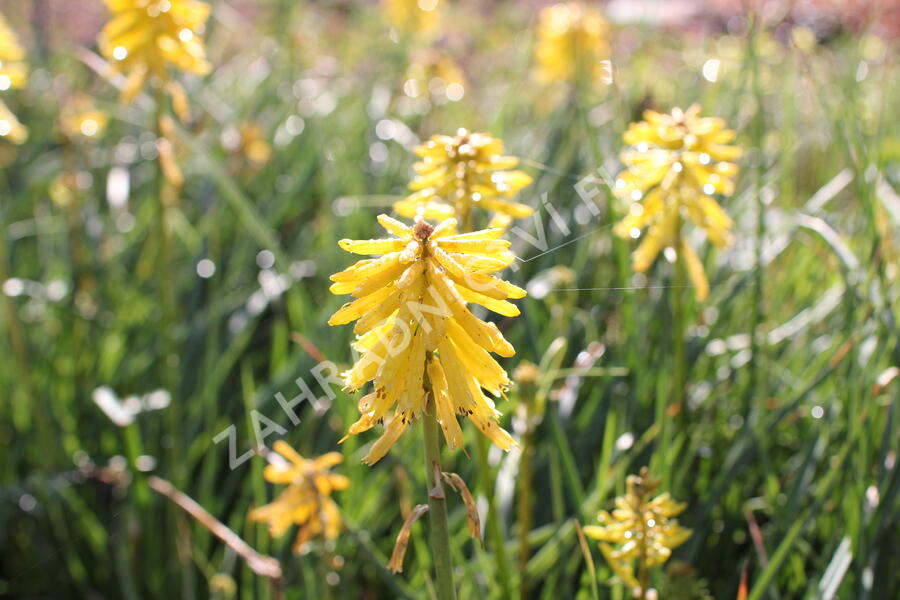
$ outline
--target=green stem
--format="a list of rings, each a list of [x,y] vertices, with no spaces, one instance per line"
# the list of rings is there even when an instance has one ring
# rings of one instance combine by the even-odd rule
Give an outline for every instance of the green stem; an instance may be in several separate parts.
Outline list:
[[[168,408],[168,433],[172,441],[171,450],[173,472],[173,481],[177,486],[181,480],[180,442],[179,430],[180,422],[177,382],[176,354],[173,329],[175,320],[175,300],[172,239],[169,224],[169,201],[167,197],[167,184],[161,164],[157,160],[157,167],[155,175],[158,204],[157,208],[158,270],[158,288],[161,316],[161,357],[160,374],[162,383],[172,396],[173,400]],[[161,121],[166,112],[166,99],[162,88],[157,87],[154,94],[155,112],[154,130],[159,141],[163,136]]]
[[[476,450],[478,454],[480,487],[485,495],[488,506],[488,519],[487,526],[496,560],[496,571],[503,598],[512,598],[512,588],[509,562],[504,541],[504,537],[494,496],[495,487],[491,469],[488,462],[488,451],[487,438],[479,435],[476,439]]]
[[[426,463],[426,478],[428,489],[429,521],[432,551],[436,574],[436,588],[438,600],[456,600],[456,594],[453,579],[453,572],[447,511],[446,493],[441,481],[440,442],[433,397],[429,389],[426,410],[423,417]]]
[[[679,251],[674,265],[671,292],[673,325],[672,329],[673,359],[673,369],[672,386],[668,401],[664,403],[666,410],[657,412],[657,416],[663,427],[659,457],[663,464],[664,484],[669,490],[672,486],[672,474],[675,458],[671,451],[671,440],[674,429],[671,419],[671,408],[678,407],[677,417],[679,428],[684,432],[687,425],[686,416],[686,373],[687,369],[685,343],[686,319],[684,301],[684,295],[691,292],[686,283],[685,265],[681,252],[681,223],[678,222],[675,246]]]
[[[518,484],[519,499],[518,504],[518,568],[521,580],[520,587],[523,600],[528,597],[528,587],[525,580],[525,573],[530,555],[530,547],[528,535],[532,527],[532,460],[534,452],[534,435],[531,424],[532,418],[531,408],[533,399],[529,398],[526,402],[526,429],[523,435]]]
[[[762,360],[759,328],[764,321],[762,246],[766,231],[765,216],[765,204],[762,197],[763,161],[763,138],[765,133],[764,100],[759,74],[757,50],[756,44],[759,15],[754,15],[752,28],[748,40],[748,55],[751,65],[752,88],[756,103],[756,109],[753,122],[753,142],[757,152],[757,157],[754,169],[754,191],[757,213],[754,249],[755,257],[755,269],[753,275],[753,309],[750,334],[751,349],[750,372],[750,380],[744,408],[744,418],[748,418],[753,407],[753,401],[760,387],[762,370],[761,365]]]
[[[674,267],[672,296],[673,304],[673,318],[674,322],[673,337],[673,357],[674,367],[673,386],[670,406],[677,406],[681,415],[687,409],[684,405],[685,398],[686,376],[685,327],[686,323],[684,301],[684,294],[691,291],[686,287],[685,266],[679,251]]]

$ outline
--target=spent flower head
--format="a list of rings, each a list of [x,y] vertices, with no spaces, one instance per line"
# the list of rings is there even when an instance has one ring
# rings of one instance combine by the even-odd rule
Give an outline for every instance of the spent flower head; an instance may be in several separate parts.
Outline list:
[[[616,575],[633,590],[639,590],[646,578],[635,576],[635,565],[641,575],[650,568],[662,564],[670,557],[672,550],[685,542],[691,536],[691,530],[681,527],[674,517],[683,512],[686,505],[673,500],[668,493],[653,496],[660,482],[649,475],[645,466],[638,475],[631,475],[626,479],[626,495],[616,498],[613,512],[601,511],[598,516],[599,526],[592,525],[584,527],[585,536],[604,542],[600,545],[601,551]]]
[[[518,308],[506,300],[525,297],[525,290],[489,274],[509,266],[514,260],[507,241],[499,238],[503,231],[495,228],[457,235],[455,219],[448,219],[433,227],[419,216],[411,227],[385,215],[377,217],[381,226],[395,237],[372,240],[340,240],[340,246],[351,253],[381,256],[364,260],[332,276],[334,294],[352,294],[356,299],[340,308],[328,321],[331,326],[357,321],[353,331],[359,336],[354,347],[362,356],[344,376],[346,387],[354,392],[372,381],[375,389],[359,401],[360,419],[350,427],[349,434],[359,434],[378,424],[385,424],[385,431],[363,460],[370,465],[382,458],[411,423],[418,419],[426,408],[429,388],[433,396],[436,416],[451,450],[464,443],[457,415],[469,418],[495,445],[505,450],[515,445],[510,435],[497,424],[499,413],[483,389],[499,398],[510,384],[507,374],[489,353],[510,357],[516,352],[493,323],[482,321],[471,313],[466,304],[475,303],[503,316],[518,316]]]
[[[579,77],[584,77],[587,84],[601,81],[608,75],[603,61],[609,57],[608,26],[599,10],[579,2],[567,2],[548,6],[541,10],[537,33],[536,59],[538,79],[544,82],[576,83]]]
[[[25,51],[18,42],[12,29],[4,17],[0,14],[0,92],[23,87],[27,81],[27,65],[25,61]],[[15,144],[22,144],[27,138],[27,129],[19,122],[17,118],[8,108],[4,102],[0,99],[0,138],[6,139]]]
[[[722,118],[700,118],[700,105],[694,105],[685,111],[675,107],[670,115],[649,110],[644,112],[644,121],[632,123],[622,138],[632,148],[624,152],[621,157],[626,169],[619,175],[614,187],[617,196],[631,202],[628,215],[617,224],[615,232],[622,237],[643,238],[633,257],[633,268],[639,272],[646,271],[663,249],[671,247],[683,258],[699,299],[703,301],[708,295],[709,285],[700,259],[682,235],[682,224],[687,218],[701,227],[714,245],[721,247],[731,243],[732,221],[715,199],[715,194],[730,195],[734,190],[734,178],[739,168],[732,161],[740,156],[741,148],[727,144],[735,137],[734,131],[726,129]]]
[[[518,158],[503,155],[503,142],[485,133],[471,133],[461,128],[456,136],[434,135],[424,144],[417,146],[415,152],[422,159],[414,165],[416,176],[408,187],[415,192],[394,205],[394,211],[405,217],[421,216],[427,219],[443,219],[455,216],[467,223],[474,206],[512,218],[525,218],[533,213],[532,207],[510,200],[522,189],[531,183],[531,177],[522,171],[512,170],[518,163]]]
[[[149,80],[159,86],[167,85],[172,86],[169,66],[203,76],[210,70],[201,36],[210,12],[210,4],[196,0],[104,0],[111,14],[110,20],[103,29],[98,40],[101,52],[110,61],[113,69],[127,76],[127,81],[121,93],[124,103],[133,100]]]
[[[333,540],[340,533],[342,522],[339,510],[331,495],[333,491],[346,489],[351,482],[346,476],[329,472],[330,468],[342,462],[343,458],[340,453],[331,452],[314,459],[305,459],[285,442],[280,440],[274,443],[274,450],[283,458],[266,466],[263,473],[265,479],[271,483],[288,485],[278,497],[269,504],[254,509],[248,514],[251,520],[268,523],[270,535],[274,538],[281,537],[294,523],[300,526],[292,548],[297,554],[305,543],[318,536]]]

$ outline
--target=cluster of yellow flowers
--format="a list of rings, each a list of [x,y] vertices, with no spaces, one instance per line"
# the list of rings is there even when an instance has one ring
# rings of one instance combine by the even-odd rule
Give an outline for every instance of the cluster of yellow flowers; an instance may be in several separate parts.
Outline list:
[[[483,394],[482,387],[499,397],[510,383],[506,373],[488,352],[509,357],[515,352],[493,323],[481,322],[466,306],[471,301],[505,316],[518,316],[519,310],[506,299],[524,297],[525,290],[488,274],[506,268],[514,259],[507,241],[498,239],[503,230],[493,229],[457,234],[455,219],[446,219],[434,228],[419,216],[411,227],[385,215],[378,216],[379,223],[395,237],[377,240],[341,240],[340,246],[349,252],[382,256],[360,261],[348,269],[332,276],[332,293],[350,293],[358,299],[343,306],[329,320],[330,326],[357,321],[354,331],[360,336],[354,346],[362,356],[345,376],[346,386],[354,392],[372,380],[375,390],[359,401],[361,417],[350,429],[351,435],[366,431],[377,423],[387,421],[385,432],[363,460],[371,465],[381,458],[411,423],[424,412],[430,386],[438,419],[450,448],[462,445],[462,434],[455,415],[465,416],[498,446],[508,450],[513,444],[511,436],[496,424],[498,414],[492,401]]]
[[[531,216],[534,208],[512,199],[533,181],[504,150],[500,138],[461,129],[454,135],[436,135],[416,148],[415,178],[408,184],[412,193],[393,206],[411,225],[382,214],[376,218],[391,238],[339,241],[341,249],[368,257],[331,276],[331,292],[354,297],[331,316],[329,326],[354,322],[355,348],[361,356],[343,376],[347,389],[355,393],[371,382],[374,389],[359,400],[360,418],[349,427],[348,435],[356,435],[382,424],[385,429],[363,460],[370,465],[382,459],[409,426],[425,415],[436,417],[450,450],[464,445],[458,417],[465,417],[499,448],[509,450],[516,442],[501,426],[493,398],[502,397],[511,380],[492,354],[510,358],[516,351],[496,326],[475,316],[468,306],[474,303],[502,316],[516,317],[520,310],[508,300],[524,298],[523,289],[494,275],[516,260],[502,234],[513,219]],[[681,233],[685,217],[695,223],[716,247],[729,244],[732,222],[713,196],[733,194],[739,151],[722,119],[701,117],[697,105],[665,114],[649,111],[623,135],[630,149],[621,155],[625,168],[615,183],[614,194],[631,205],[615,231],[622,237],[643,238],[633,257],[634,271],[647,271],[661,251],[670,247],[682,258],[700,299],[708,297],[709,285],[700,258]],[[201,75],[209,71],[201,35],[211,7],[200,0],[105,0],[112,16],[99,37],[99,47],[115,71],[127,77],[121,98],[130,103],[148,83],[171,94],[177,114],[186,112],[186,95],[170,75],[170,67]],[[616,574],[632,589],[646,590],[648,569],[663,562],[692,534],[673,519],[686,508],[665,494],[652,497],[659,484],[644,471],[628,478],[626,496],[617,499],[615,511],[599,513],[600,526],[585,527],[585,534],[602,542],[601,550]],[[338,452],[307,460],[281,440],[273,446],[283,459],[265,467],[265,480],[287,486],[274,502],[252,510],[249,518],[268,523],[272,536],[280,536],[293,524],[300,525],[294,546],[296,552],[316,535],[332,540],[341,530],[341,517],[331,493],[348,487],[350,480],[329,470],[343,460]],[[539,77],[546,82],[577,82],[583,74],[591,83],[603,76],[603,60],[608,57],[607,24],[597,10],[572,2],[550,6],[541,12],[536,53]],[[430,31],[437,23],[438,0],[385,0],[388,19],[396,28],[408,32]],[[0,16],[0,91],[22,87],[27,79],[24,52],[4,19]],[[81,97],[61,113],[59,127],[66,139],[99,135],[108,118]],[[272,155],[258,125],[250,123],[237,130],[229,151],[242,147],[253,163],[264,164]],[[446,85],[463,82],[463,73],[437,53],[430,53],[413,75],[429,84],[438,76]],[[0,136],[21,144],[28,132],[0,100]],[[177,188],[182,180],[169,145],[160,144],[160,157],[167,179]],[[489,228],[473,231],[475,207],[492,215]],[[175,125],[164,118],[159,122],[163,135]]]
[[[674,517],[683,512],[687,505],[674,501],[667,492],[653,498],[659,482],[648,475],[648,470],[645,466],[638,475],[628,476],[626,495],[616,499],[616,509],[611,512],[601,511],[598,517],[601,525],[584,527],[584,535],[602,542],[601,551],[615,573],[634,593],[635,597],[646,598],[648,569],[663,563],[670,557],[672,550],[685,542],[691,536],[691,531],[680,526]],[[635,565],[639,567],[635,576]]]
[[[278,440],[274,445],[274,449],[280,456],[278,461],[266,466],[263,474],[266,480],[274,484],[282,484],[287,486],[273,503],[252,510],[249,515],[250,519],[267,523],[272,537],[280,537],[294,524],[300,525],[293,547],[294,552],[299,552],[306,543],[318,535],[328,539],[335,539],[341,531],[342,523],[339,509],[331,496],[332,491],[347,489],[350,482],[346,476],[329,472],[330,468],[342,462],[343,458],[340,453],[332,452],[314,459],[305,459],[285,442]]]
[[[137,96],[149,81],[156,87],[167,87],[171,93],[181,95],[180,89],[171,80],[168,65],[203,76],[211,69],[206,60],[204,46],[201,35],[210,13],[210,5],[198,0],[104,0],[112,16],[99,37],[99,47],[104,56],[109,59],[114,70],[128,76],[122,91],[122,101],[129,102]]]
[[[610,51],[607,40],[608,26],[600,11],[578,2],[568,2],[549,6],[541,10],[537,32],[538,39],[535,52],[537,63],[537,78],[544,82],[578,83],[579,76],[585,78],[584,84],[593,84],[602,80],[607,75],[603,61],[609,58]]]
[[[646,271],[663,248],[673,248],[684,261],[695,288],[698,299],[703,300],[709,295],[709,285],[700,259],[682,235],[683,218],[687,217],[704,230],[711,242],[718,247],[730,244],[732,221],[712,196],[716,194],[730,195],[734,189],[733,179],[739,168],[731,161],[741,156],[740,148],[728,144],[734,137],[734,132],[725,128],[722,118],[700,118],[700,107],[695,105],[684,111],[676,107],[669,116],[649,110],[644,113],[644,121],[632,124],[624,135],[624,141],[633,148],[623,153],[621,158],[626,167],[615,183],[614,191],[618,197],[630,201],[629,213],[616,227],[616,233],[624,237],[639,238],[643,228],[649,229],[634,255],[633,269],[639,272]]]
[[[0,14],[0,92],[23,87],[27,79],[27,66],[24,60],[25,56],[24,50],[19,44],[6,20]],[[27,138],[28,132],[2,100],[0,100],[0,138],[4,138],[16,144],[22,144]]]
[[[412,35],[421,35],[433,32],[437,27],[439,20],[439,0],[383,0],[384,9],[388,22],[396,29],[405,34]]]
[[[518,158],[503,155],[502,141],[485,133],[472,133],[460,128],[456,136],[436,135],[414,149],[421,160],[414,165],[416,176],[408,186],[414,193],[394,205],[394,211],[405,217],[421,216],[427,219],[444,219],[455,215],[465,224],[469,224],[474,206],[496,213],[494,224],[506,224],[508,219],[529,217],[533,212],[532,207],[511,200],[512,196],[531,183],[531,177],[522,171],[510,170],[518,164]]]

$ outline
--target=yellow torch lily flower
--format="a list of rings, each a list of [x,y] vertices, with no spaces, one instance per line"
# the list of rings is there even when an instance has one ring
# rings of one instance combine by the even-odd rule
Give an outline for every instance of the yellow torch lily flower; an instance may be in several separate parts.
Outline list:
[[[726,129],[722,118],[700,118],[700,106],[694,105],[685,111],[675,107],[670,115],[647,110],[643,121],[631,124],[622,139],[633,148],[621,154],[626,170],[619,175],[614,187],[617,197],[632,201],[628,215],[617,224],[615,232],[622,237],[644,238],[633,256],[633,269],[639,272],[647,271],[663,248],[672,247],[683,259],[699,300],[707,299],[709,287],[702,263],[694,250],[683,238],[681,229],[685,216],[703,229],[711,242],[720,248],[731,243],[732,221],[714,198],[714,194],[731,195],[734,190],[734,179],[739,168],[732,161],[741,156],[741,148],[727,144],[735,137],[734,131]]]
[[[271,537],[276,538],[282,536],[294,523],[300,526],[293,547],[293,552],[298,553],[304,544],[318,535],[330,540],[337,537],[343,527],[339,510],[331,495],[333,491],[346,489],[351,482],[346,476],[329,472],[330,468],[342,462],[343,458],[340,453],[331,452],[314,459],[305,459],[285,442],[280,440],[274,443],[274,450],[284,459],[266,466],[263,473],[264,478],[271,483],[288,485],[272,503],[253,509],[249,514],[249,518],[254,521],[267,522]]]
[[[127,103],[134,99],[148,81],[155,79],[161,85],[170,82],[169,66],[200,75],[206,74],[211,69],[205,58],[204,45],[201,36],[206,21],[210,13],[210,5],[198,0],[104,0],[111,13],[111,18],[100,34],[98,41],[101,52],[110,61],[113,69],[128,76],[122,92],[122,100]]]
[[[456,136],[436,135],[414,150],[421,160],[414,165],[416,176],[408,187],[415,192],[394,205],[394,210],[403,217],[421,216],[427,219],[444,219],[454,216],[467,223],[473,206],[514,218],[524,218],[533,214],[533,208],[509,199],[531,183],[531,177],[522,171],[512,169],[519,163],[517,158],[503,155],[503,142],[485,133],[471,133],[461,128]]]
[[[637,597],[647,582],[649,568],[662,564],[670,557],[672,550],[685,542],[691,535],[691,530],[681,527],[674,517],[683,512],[687,505],[675,501],[666,493],[652,497],[659,484],[658,480],[650,477],[645,466],[638,475],[628,476],[626,495],[615,500],[616,509],[611,512],[601,511],[598,516],[601,526],[584,526],[585,536],[604,542],[599,546],[605,558],[618,577],[634,591]],[[639,574],[635,577],[635,564]]]
[[[439,14],[438,10],[439,0],[382,0],[387,20],[391,26],[406,34],[422,34],[432,32],[437,26],[439,19]]]
[[[515,259],[498,228],[457,235],[455,219],[448,219],[433,227],[419,217],[411,227],[383,214],[377,218],[382,227],[395,237],[373,240],[340,240],[341,249],[354,253],[380,256],[360,261],[332,277],[331,293],[353,295],[356,299],[344,305],[329,319],[329,326],[357,321],[353,331],[359,336],[354,347],[362,356],[344,376],[346,388],[355,392],[372,380],[375,390],[359,400],[360,419],[350,427],[349,434],[356,435],[382,422],[386,431],[375,443],[363,461],[371,465],[383,457],[409,425],[420,417],[425,409],[430,388],[438,421],[451,450],[463,445],[462,434],[456,415],[467,417],[495,444],[506,451],[515,444],[511,436],[496,423],[499,415],[492,400],[483,393],[483,388],[498,398],[511,383],[506,373],[489,353],[510,357],[516,352],[494,324],[480,320],[469,311],[467,304],[473,302],[504,316],[518,316],[518,308],[506,300],[525,297],[525,290],[489,274],[509,266]]]
[[[538,79],[544,82],[575,83],[579,77],[585,77],[588,83],[600,81],[606,76],[604,60],[609,58],[608,26],[600,11],[579,2],[567,2],[548,6],[541,10],[537,34],[536,58]]]
[[[4,17],[0,14],[0,92],[23,87],[27,81],[27,65],[25,61],[25,51],[18,42],[11,28]],[[27,130],[18,120],[1,99],[0,102],[0,138],[6,139],[15,144],[22,144],[27,138]]]

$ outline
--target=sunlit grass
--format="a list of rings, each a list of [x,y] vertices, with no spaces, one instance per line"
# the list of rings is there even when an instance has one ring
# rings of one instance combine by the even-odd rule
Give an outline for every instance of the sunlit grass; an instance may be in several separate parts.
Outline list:
[[[535,208],[546,245],[509,233],[519,260],[507,279],[527,290],[519,318],[495,320],[517,355],[500,361],[508,373],[527,360],[539,366],[533,382],[516,385],[497,406],[528,459],[486,448],[474,427],[463,427],[465,453],[444,451],[443,466],[466,480],[481,510],[486,534],[483,548],[469,538],[465,503],[451,496],[449,524],[459,598],[504,598],[524,590],[536,598],[594,598],[593,568],[599,597],[628,598],[593,541],[593,567],[588,568],[576,532],[626,491],[626,477],[648,464],[670,494],[687,505],[678,521],[694,532],[650,582],[658,588],[707,588],[713,598],[735,598],[745,567],[750,598],[889,598],[898,587],[898,411],[900,353],[898,72],[896,43],[865,31],[839,30],[817,42],[808,31],[740,21],[725,33],[698,34],[650,25],[610,24],[610,79],[541,84],[534,59],[536,18],[523,3],[503,3],[487,13],[441,1],[440,36],[393,33],[377,3],[309,6],[285,1],[249,7],[216,1],[205,33],[210,76],[178,76],[190,100],[191,120],[173,127],[172,151],[185,180],[172,210],[172,344],[177,361],[168,363],[162,303],[155,116],[150,93],[125,106],[92,41],[106,17],[100,2],[77,39],[64,19],[36,20],[24,8],[1,6],[25,48],[31,74],[27,88],[3,92],[3,100],[29,131],[27,144],[0,144],[0,263],[2,352],[0,418],[0,596],[185,597],[272,597],[275,590],[228,547],[147,485],[151,472],[170,481],[257,550],[281,560],[287,598],[428,597],[433,569],[425,527],[413,525],[402,575],[386,567],[407,512],[426,501],[421,434],[412,428],[374,468],[361,464],[376,436],[342,438],[359,415],[356,395],[321,386],[309,371],[323,359],[350,368],[352,329],[325,324],[342,301],[330,294],[328,276],[348,266],[336,240],[374,238],[373,219],[407,194],[416,145],[441,132],[490,131],[534,181],[515,198]],[[696,103],[734,128],[744,151],[733,195],[719,200],[734,222],[732,247],[711,251],[703,236],[689,237],[710,280],[708,301],[672,284],[672,267],[663,259],[640,275],[630,273],[628,241],[613,237],[614,220],[626,213],[602,180],[621,170],[622,133],[649,107],[664,112]],[[334,493],[345,528],[335,541],[309,543],[306,554],[292,555],[292,535],[273,540],[247,513],[272,501],[277,491],[262,478],[266,460],[259,455],[230,470],[228,443],[212,439],[233,423],[240,455],[254,445],[253,409],[288,430],[283,437],[304,457],[342,451],[348,488]],[[463,69],[464,94],[409,94],[409,55],[432,46]],[[110,119],[101,133],[66,142],[57,115],[83,97]],[[675,293],[684,300],[685,401],[672,410]],[[301,377],[322,400],[298,406],[296,427],[274,396],[296,397]],[[258,161],[234,137],[248,122],[272,152]],[[175,370],[177,387],[159,396],[164,368]],[[114,392],[105,412],[93,398],[102,385]],[[528,218],[511,225],[536,238],[535,223]],[[595,215],[579,195],[579,189],[602,209]],[[527,463],[529,494],[517,485]]]

